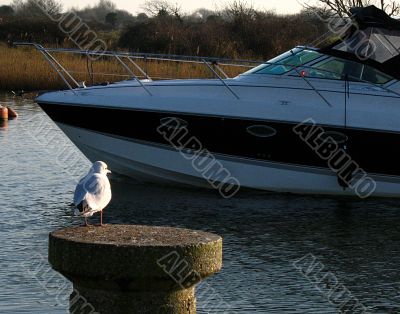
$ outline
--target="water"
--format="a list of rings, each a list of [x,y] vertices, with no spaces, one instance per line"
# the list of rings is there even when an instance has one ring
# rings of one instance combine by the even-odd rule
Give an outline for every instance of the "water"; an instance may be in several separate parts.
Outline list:
[[[335,284],[342,284],[349,296],[357,300],[371,313],[400,313],[400,277],[398,268],[400,264],[400,200],[362,200],[355,199],[293,196],[246,191],[231,200],[221,199],[216,192],[193,189],[179,189],[139,184],[126,178],[112,176],[113,200],[105,212],[106,223],[130,223],[186,227],[219,233],[224,239],[224,268],[220,273],[206,280],[198,289],[198,313],[337,313],[339,306],[328,293]],[[31,100],[13,100],[1,95],[1,101],[8,101],[20,114],[20,118],[0,127],[0,243],[0,313],[67,313],[66,298],[72,287],[48,267],[47,260],[48,233],[54,229],[82,224],[80,220],[71,217],[71,201],[76,180],[88,171],[89,163]],[[305,256],[316,258],[314,271],[308,276],[302,274],[293,263]],[[320,277],[331,278],[332,285],[319,290],[312,276]],[[319,274],[315,270],[323,267]]]

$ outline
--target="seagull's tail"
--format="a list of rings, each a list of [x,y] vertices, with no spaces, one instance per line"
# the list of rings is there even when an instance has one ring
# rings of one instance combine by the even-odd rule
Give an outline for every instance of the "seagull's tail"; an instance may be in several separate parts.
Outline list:
[[[74,211],[74,214],[77,216],[81,216],[90,211],[91,209],[86,200],[83,200],[82,202],[77,205]]]

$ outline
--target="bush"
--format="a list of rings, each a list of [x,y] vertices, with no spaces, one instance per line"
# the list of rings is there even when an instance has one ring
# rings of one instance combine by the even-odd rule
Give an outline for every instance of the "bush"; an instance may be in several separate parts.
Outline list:
[[[61,44],[65,41],[66,37],[58,28],[58,24],[47,19],[29,18],[23,19],[12,19],[0,24],[0,40],[5,41],[11,40],[12,41],[25,41],[43,43],[54,43]]]
[[[146,52],[226,57],[234,58],[241,57],[249,57],[266,59],[300,44],[308,44],[321,35],[324,30],[324,25],[319,20],[312,20],[309,15],[303,14],[283,16],[274,14],[255,11],[247,15],[241,15],[231,18],[223,18],[219,15],[211,15],[205,20],[192,18],[178,19],[172,16],[155,17],[142,22],[137,22],[124,29],[117,46],[139,52]]]

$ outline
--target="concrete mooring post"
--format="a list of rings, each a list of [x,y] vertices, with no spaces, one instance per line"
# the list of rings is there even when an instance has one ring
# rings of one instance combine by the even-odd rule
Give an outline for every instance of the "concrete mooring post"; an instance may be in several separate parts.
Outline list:
[[[100,313],[104,314],[135,313],[183,313],[196,313],[195,285],[205,278],[219,271],[222,266],[222,240],[220,236],[204,232],[173,228],[124,225],[107,225],[103,227],[83,227],[69,228],[52,232],[49,239],[49,261],[53,268],[73,283],[74,290],[70,297],[70,313]]]

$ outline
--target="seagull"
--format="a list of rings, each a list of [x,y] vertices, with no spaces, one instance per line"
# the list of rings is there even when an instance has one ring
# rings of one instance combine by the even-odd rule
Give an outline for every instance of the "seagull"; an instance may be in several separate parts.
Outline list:
[[[108,205],[111,200],[112,196],[110,183],[107,176],[111,172],[108,168],[107,164],[101,161],[97,161],[92,166],[88,174],[79,181],[74,194],[74,204],[75,206],[74,215],[85,218],[85,226],[88,226],[87,218],[92,216],[96,213],[100,212],[101,214],[100,226],[103,226],[103,210]]]

